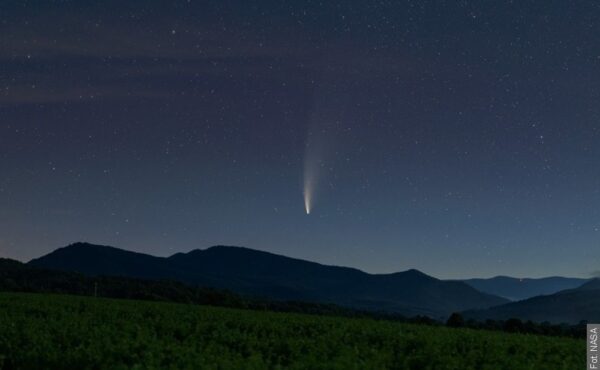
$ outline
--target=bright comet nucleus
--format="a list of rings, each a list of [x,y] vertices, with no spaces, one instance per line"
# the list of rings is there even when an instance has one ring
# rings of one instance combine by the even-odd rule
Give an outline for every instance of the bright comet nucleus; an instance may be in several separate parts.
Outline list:
[[[318,160],[314,159],[309,155],[305,158],[304,175],[303,192],[305,211],[308,216],[311,212],[315,199],[315,194],[317,182],[318,165],[315,164],[318,163]]]
[[[311,208],[310,201],[310,194],[305,189],[304,196],[304,202],[306,214],[309,215],[310,213]]]

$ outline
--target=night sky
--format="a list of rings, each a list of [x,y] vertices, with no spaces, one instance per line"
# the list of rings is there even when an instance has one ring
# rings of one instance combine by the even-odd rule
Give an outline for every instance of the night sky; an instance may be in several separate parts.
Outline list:
[[[440,278],[563,275],[589,277],[600,266],[600,3],[596,1],[217,1],[102,1],[95,5],[80,1],[3,1],[0,6],[0,255],[25,261],[76,241],[87,241],[163,256],[219,244],[244,246],[324,263],[356,267],[369,272],[390,272],[416,268]],[[305,183],[311,196],[311,214],[305,214]]]

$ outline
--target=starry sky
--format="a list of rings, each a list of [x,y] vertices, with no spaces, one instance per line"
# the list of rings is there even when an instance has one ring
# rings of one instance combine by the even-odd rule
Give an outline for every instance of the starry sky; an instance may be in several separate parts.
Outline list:
[[[2,1],[0,7],[0,255],[25,261],[75,241],[89,241],[162,256],[218,244],[238,245],[331,264],[353,266],[375,274],[416,268],[440,278],[566,275],[588,277],[600,267],[600,4],[596,1],[308,1],[304,0],[130,1]],[[311,215],[304,212],[303,187],[306,166],[319,173]]]

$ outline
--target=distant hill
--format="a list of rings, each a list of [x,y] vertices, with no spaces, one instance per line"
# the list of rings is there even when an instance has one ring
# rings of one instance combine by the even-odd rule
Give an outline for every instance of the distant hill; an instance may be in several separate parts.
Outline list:
[[[600,290],[600,278],[595,278],[590,280],[589,280],[584,284],[575,289],[579,291],[586,290]]]
[[[166,258],[131,252],[116,248],[82,243],[76,243],[29,262],[31,266],[78,272],[88,275],[107,275],[154,279],[172,279],[188,283],[233,291],[241,294],[283,300],[298,300],[323,303],[332,303],[353,308],[397,313],[408,316],[425,315],[436,318],[445,317],[453,312],[476,308],[485,308],[508,302],[503,298],[480,292],[463,282],[439,280],[415,270],[389,274],[369,274],[353,268],[330,266],[240,247],[219,246],[177,254]]]
[[[465,317],[480,320],[490,319],[499,320],[505,320],[511,318],[518,318],[522,320],[530,320],[536,322],[566,323],[575,324],[583,320],[590,322],[600,322],[600,280],[594,279],[577,288],[565,290],[554,294],[534,297],[525,300],[501,305],[487,309],[481,310],[471,310],[464,313]]]
[[[462,281],[482,292],[499,296],[515,301],[530,298],[535,296],[552,294],[563,290],[576,288],[588,281],[588,279],[576,278],[554,277],[540,278],[536,279],[532,278],[523,278],[523,279],[504,276],[498,276],[487,279],[467,279]]]

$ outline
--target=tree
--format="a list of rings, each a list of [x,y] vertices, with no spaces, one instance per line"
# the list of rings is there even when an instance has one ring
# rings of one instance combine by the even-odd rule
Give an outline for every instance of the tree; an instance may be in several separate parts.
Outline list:
[[[450,317],[448,319],[446,323],[446,326],[451,327],[463,327],[465,323],[464,319],[460,313],[452,313]]]
[[[523,332],[524,330],[524,326],[521,320],[516,318],[511,318],[504,322],[504,331],[509,332]]]

